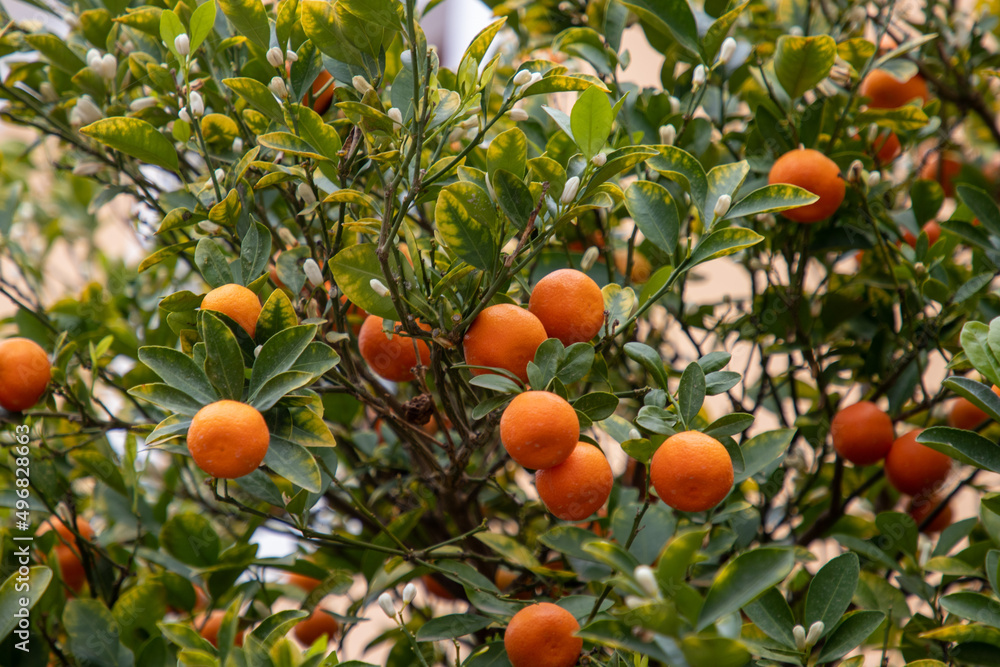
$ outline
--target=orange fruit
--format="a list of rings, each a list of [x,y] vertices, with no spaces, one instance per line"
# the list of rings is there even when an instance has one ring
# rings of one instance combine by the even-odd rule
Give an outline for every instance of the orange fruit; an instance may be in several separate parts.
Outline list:
[[[946,153],[942,160],[941,153],[936,151],[930,154],[924,162],[919,173],[919,179],[938,181],[947,197],[953,197],[955,193],[954,178],[960,174],[962,164],[958,161],[959,156],[955,153]]]
[[[333,83],[331,74],[325,70],[321,70],[312,84],[311,93],[313,100],[312,108],[317,114],[322,115],[330,108],[334,94],[335,84]],[[303,104],[307,104],[307,99],[304,95]],[[323,90],[329,80],[330,85]]]
[[[321,636],[325,635],[329,638],[333,638],[339,629],[339,624],[337,620],[327,613],[317,607],[311,615],[294,626],[293,632],[296,638],[306,646],[310,646],[318,640]]]
[[[538,346],[548,338],[544,325],[531,312],[513,304],[498,304],[483,309],[470,326],[463,339],[463,345],[466,364],[499,368],[509,371],[522,381],[527,382],[527,364],[533,360]],[[470,370],[474,376],[492,372],[488,370],[475,368]]]
[[[860,85],[859,92],[862,97],[868,98],[868,105],[873,108],[895,108],[903,106],[917,97],[923,102],[927,102],[931,98],[925,81],[918,73],[905,82],[901,82],[888,72],[880,69],[875,69],[867,75]]]
[[[255,408],[240,402],[229,400],[222,400],[207,405],[196,413],[187,434],[187,444],[197,466],[211,476],[224,479],[235,479],[251,473],[261,465],[269,448],[270,435],[264,418]]]
[[[504,634],[504,645],[512,667],[574,667],[582,650],[583,640],[575,635],[580,626],[571,613],[552,603],[542,602],[522,609],[513,616]]]
[[[940,495],[929,498],[923,497],[913,498],[908,505],[907,512],[914,520],[919,527],[928,516],[939,506],[943,499]],[[938,533],[951,524],[953,517],[952,506],[948,503],[922,531],[926,533]]]
[[[940,237],[942,231],[940,226],[937,222],[932,220],[926,223],[921,229],[927,234],[929,247],[934,245]],[[910,230],[904,228],[903,233],[903,241],[907,243],[911,248],[916,248],[917,238]]]
[[[75,592],[79,592],[87,580],[86,574],[80,557],[81,547],[74,534],[64,522],[61,517],[53,516],[44,521],[36,533],[36,537],[52,530],[56,532],[58,537],[53,548],[53,552],[58,562],[63,581],[69,589]],[[94,536],[94,532],[89,523],[78,516],[75,523],[77,532],[83,539],[88,541]]]
[[[963,396],[953,402],[947,418],[948,424],[953,427],[968,430],[974,430],[988,420],[990,416]]]
[[[219,312],[227,316],[241,326],[252,338],[255,333],[256,323],[262,309],[259,299],[255,293],[247,288],[236,284],[227,284],[211,290],[204,298],[201,305],[201,309]]]
[[[633,250],[632,267],[630,278],[631,282],[638,284],[644,284],[649,280],[653,272],[652,266],[648,259],[638,251]],[[627,248],[618,248],[613,251],[613,261],[618,272],[624,275],[627,267],[628,253]]]
[[[881,163],[887,163],[891,161],[901,154],[902,150],[900,141],[895,133],[890,132],[886,135],[877,137],[872,146],[876,150],[876,155]]]
[[[812,223],[827,219],[838,209],[845,197],[846,186],[838,165],[824,154],[812,149],[794,149],[780,156],[772,166],[768,177],[769,184],[788,184],[800,187],[820,197],[817,201],[811,204],[783,211],[781,215],[800,223]]]
[[[18,412],[34,406],[44,393],[51,377],[51,365],[47,354],[43,348],[33,341],[18,337],[0,341],[0,406],[11,412]]]
[[[883,459],[888,453],[895,437],[892,422],[888,415],[870,401],[861,401],[839,411],[832,420],[830,431],[834,447],[840,456],[856,465],[868,465]]]
[[[193,621],[194,626],[201,636],[218,649],[218,637],[225,614],[225,610],[214,610],[206,616],[205,614],[199,614]],[[236,636],[234,642],[235,646],[242,646],[243,643],[244,631],[239,631]]]
[[[596,512],[609,498],[613,484],[613,476],[609,463],[601,450],[594,446],[584,442],[579,442],[565,461],[551,468],[539,470],[535,473],[535,484],[540,498],[551,513],[559,519],[570,521],[579,521],[587,518]]]
[[[442,600],[457,600],[456,596],[432,574],[424,574],[421,579],[428,593]]]
[[[554,393],[542,391],[529,391],[517,395],[506,408],[500,421],[500,435],[502,443],[512,459],[524,467],[532,469],[548,469],[566,460],[576,447],[580,433],[579,421],[575,410],[566,400]]]
[[[311,592],[320,585],[321,581],[312,577],[294,572],[288,572],[286,579],[286,583],[298,587],[307,593]]]
[[[418,365],[417,354],[414,348],[414,339],[405,334],[395,333],[390,340],[383,329],[384,319],[370,314],[362,324],[358,337],[358,343],[360,354],[376,374],[388,380],[402,382],[415,379],[411,372],[412,368]],[[417,339],[416,344],[420,354],[420,365],[428,365],[430,361],[430,349],[425,341]],[[420,328],[430,332],[430,326],[420,323]]]
[[[885,460],[885,470],[888,480],[897,491],[913,496],[927,494],[938,489],[947,479],[951,471],[952,461],[949,456],[917,442],[916,438],[923,429],[915,429],[906,433],[895,440]]]
[[[518,572],[502,567],[498,567],[495,573],[494,582],[498,589],[502,592],[507,590],[520,576]]]
[[[574,269],[560,269],[545,276],[533,288],[529,302],[529,311],[540,320],[549,338],[557,338],[566,346],[576,343],[590,341],[598,332],[604,322],[604,302],[602,293],[596,282],[584,273]]]
[[[650,466],[650,479],[659,497],[669,506],[682,512],[703,512],[719,504],[731,491],[734,480],[734,472],[731,458],[725,447],[715,438],[696,431],[685,431],[671,436],[655,451]]]

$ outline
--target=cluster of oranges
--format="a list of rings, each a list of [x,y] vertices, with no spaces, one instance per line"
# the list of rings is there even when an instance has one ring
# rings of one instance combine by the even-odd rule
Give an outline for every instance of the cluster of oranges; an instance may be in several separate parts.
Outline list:
[[[837,412],[832,421],[830,431],[835,450],[844,459],[860,466],[874,464],[883,460],[885,473],[890,484],[899,492],[912,497],[909,510],[914,519],[920,524],[940,502],[936,495],[946,482],[952,467],[952,458],[915,441],[922,429],[914,429],[896,438],[891,417],[870,401],[860,401]],[[939,530],[950,522],[950,507],[946,507],[938,514],[938,518],[927,528],[931,531]]]

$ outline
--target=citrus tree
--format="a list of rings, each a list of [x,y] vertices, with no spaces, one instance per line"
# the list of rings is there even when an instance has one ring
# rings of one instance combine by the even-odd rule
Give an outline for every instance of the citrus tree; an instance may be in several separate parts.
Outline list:
[[[0,213],[0,296],[12,309],[0,347],[3,507],[0,648],[2,665],[365,665],[376,653],[384,664],[489,666],[835,664],[995,665],[1000,651],[1000,501],[988,494],[989,472],[1000,472],[996,423],[1000,418],[1000,299],[990,290],[1000,259],[1000,208],[996,203],[996,17],[927,4],[649,0],[490,1],[497,18],[474,38],[454,70],[443,68],[419,21],[441,3],[389,0],[222,0],[137,3],[89,0],[59,9],[33,2],[47,23],[66,21],[65,38],[29,22],[5,22],[0,48],[15,55],[0,89],[3,120],[32,129],[30,143],[5,148]],[[105,257],[93,242],[96,211],[124,197],[147,254],[137,265]],[[91,282],[53,299],[45,262],[65,239],[89,249]],[[658,87],[642,88],[623,79],[640,35],[664,58]],[[261,556],[258,544],[278,532],[296,544],[292,555]],[[972,488],[976,515],[953,522],[953,497]],[[29,197],[32,169],[52,165],[46,197]],[[721,295],[692,297],[702,280],[725,274]]]

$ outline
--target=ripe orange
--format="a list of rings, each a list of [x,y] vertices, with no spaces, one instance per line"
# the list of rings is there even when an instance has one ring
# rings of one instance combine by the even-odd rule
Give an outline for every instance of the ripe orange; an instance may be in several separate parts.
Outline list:
[[[432,574],[424,574],[421,579],[428,593],[442,600],[457,600],[456,596]]]
[[[779,157],[772,166],[768,177],[769,184],[788,184],[800,187],[818,196],[819,200],[811,204],[787,210],[781,214],[798,223],[812,223],[827,219],[838,209],[844,199],[846,191],[845,182],[836,163],[821,152],[811,149],[794,149]]]
[[[311,577],[294,572],[288,572],[286,579],[286,583],[293,585],[301,589],[307,593],[311,592],[320,585],[321,581]]]
[[[510,372],[523,381],[527,382],[527,364],[533,360],[538,346],[548,338],[545,328],[539,319],[527,310],[512,304],[498,304],[486,308],[480,312],[464,336],[463,344],[466,363],[470,365],[501,368]],[[472,375],[492,373],[484,369],[472,369]]]
[[[731,490],[734,482],[734,471],[731,458],[725,447],[716,439],[697,431],[685,431],[671,436],[657,449],[651,462],[650,479],[659,497],[669,506],[682,512],[701,512],[712,508],[724,500]]]
[[[895,440],[885,460],[885,471],[889,482],[900,492],[914,496],[927,494],[938,489],[947,479],[951,470],[952,460],[946,455],[917,442],[916,438],[923,429],[916,429],[906,433]]]
[[[51,376],[51,365],[47,354],[43,348],[33,341],[23,338],[11,338],[0,342],[0,406],[11,412],[18,412],[34,406],[44,393]]]
[[[856,465],[868,465],[883,459],[888,453],[895,438],[891,419],[873,403],[868,401],[861,401],[839,411],[832,420],[830,431],[834,447],[840,456]]]
[[[520,575],[518,572],[502,567],[498,567],[495,573],[494,582],[497,587],[501,592],[505,591],[518,579]]]
[[[947,418],[948,424],[953,427],[968,430],[974,430],[988,420],[990,416],[963,396],[953,402]]]
[[[222,400],[207,405],[197,412],[193,419],[187,435],[188,448],[199,468],[213,477],[225,479],[235,479],[249,474],[258,468],[264,459],[269,447],[270,436],[267,425],[261,413],[247,404],[230,400]]]
[[[331,105],[334,93],[335,85],[332,81],[332,77],[329,72],[325,70],[321,70],[314,81],[312,85],[311,93],[313,97],[313,103],[312,108],[317,114],[322,115],[328,110]],[[331,83],[324,91],[323,89],[329,80]],[[303,104],[308,103],[305,95],[303,99]]]
[[[54,516],[44,521],[36,533],[37,537],[54,529],[58,537],[52,550],[58,562],[63,581],[69,589],[75,592],[79,592],[87,581],[86,574],[80,557],[81,551],[80,545],[73,533],[60,517]],[[89,523],[84,519],[77,517],[75,524],[80,537],[88,541],[94,536],[94,532]]]
[[[901,153],[901,143],[895,133],[890,132],[886,135],[877,137],[872,146],[875,150],[878,158],[881,163],[889,163]]]
[[[923,497],[913,498],[908,505],[907,512],[915,521],[919,527],[926,518],[939,506],[943,499],[940,495],[929,498]],[[951,524],[953,517],[952,506],[948,503],[937,515],[923,531],[927,533],[938,533]]]
[[[873,108],[895,108],[903,106],[915,98],[919,98],[923,102],[927,102],[930,98],[926,83],[921,75],[915,75],[905,82],[901,82],[885,70],[875,69],[867,75],[860,85],[859,92],[862,97],[868,98],[868,105]]]
[[[942,231],[940,226],[937,222],[932,220],[926,223],[921,229],[927,234],[929,247],[934,245],[940,237]],[[917,241],[917,237],[908,229],[903,229],[903,239],[910,247],[915,248]]]
[[[317,607],[310,616],[296,624],[293,631],[296,638],[306,646],[310,646],[318,640],[321,636],[325,635],[329,638],[333,638],[339,629],[339,624],[337,620],[327,613]]]
[[[566,346],[576,343],[590,341],[599,331],[604,321],[604,302],[601,290],[593,280],[583,272],[573,269],[561,269],[548,274],[537,283],[532,291],[529,302],[529,311],[540,320],[549,338],[557,338]]]
[[[219,312],[226,315],[242,327],[252,338],[255,333],[256,323],[262,309],[259,299],[255,293],[247,288],[236,284],[227,284],[211,290],[204,298],[201,305],[201,309]]]
[[[398,333],[389,338],[383,330],[384,319],[370,314],[362,324],[358,338],[358,344],[361,355],[375,373],[388,380],[402,382],[415,379],[411,372],[412,368],[418,365],[417,354],[414,349],[414,339],[405,334]],[[430,361],[430,349],[425,341],[417,339],[416,344],[420,354],[420,365],[428,365]],[[431,329],[428,325],[421,323],[420,328],[427,331]]]
[[[638,250],[633,250],[632,268],[630,278],[631,282],[638,284],[643,284],[647,282],[652,275],[653,271],[650,261],[642,254]],[[618,272],[624,275],[627,267],[628,253],[627,248],[616,248],[613,253],[613,261]]]
[[[946,153],[942,159],[940,152],[935,151],[929,155],[923,164],[919,173],[919,179],[938,181],[947,197],[953,197],[955,193],[955,186],[954,179],[959,175],[961,168],[960,156],[955,153]]]
[[[552,603],[542,602],[522,609],[513,616],[504,634],[504,644],[508,658],[513,667],[572,667],[577,664],[577,660],[582,650],[583,642],[581,638],[574,636],[579,629],[579,624],[571,613]]]
[[[524,467],[532,469],[548,469],[565,461],[573,451],[579,439],[580,431],[579,421],[574,409],[566,400],[554,393],[542,391],[529,391],[516,396],[505,410],[500,422],[500,434],[502,443],[512,459]]]
[[[609,463],[601,450],[594,446],[584,442],[579,442],[564,462],[551,468],[540,470],[535,473],[535,483],[540,498],[551,513],[559,519],[570,521],[580,521],[594,514],[609,498],[613,484],[613,476]]]
[[[194,626],[198,631],[201,636],[218,649],[218,636],[226,612],[223,610],[214,610],[207,616],[204,614],[199,614],[193,621]],[[234,642],[235,646],[242,646],[243,643],[244,631],[239,631],[236,636]]]

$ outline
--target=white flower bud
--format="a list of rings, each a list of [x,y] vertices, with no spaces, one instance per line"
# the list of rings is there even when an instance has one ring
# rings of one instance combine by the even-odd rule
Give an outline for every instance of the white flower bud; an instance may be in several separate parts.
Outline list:
[[[732,199],[730,195],[721,195],[717,201],[714,208],[714,213],[717,218],[721,218],[724,217],[731,207]]]
[[[324,281],[320,267],[315,260],[311,258],[307,258],[303,264],[302,268],[309,282],[316,286],[322,285]]]
[[[416,586],[412,583],[407,583],[403,590],[402,596],[404,604],[408,605],[412,602],[415,597],[416,593]]]
[[[641,439],[641,434],[636,428],[630,429],[628,437],[631,440]]]
[[[718,59],[721,64],[727,64],[735,52],[737,45],[737,43],[735,39],[731,37],[727,37],[723,42],[720,48]]]
[[[101,110],[89,95],[84,95],[79,98],[73,110],[79,125],[88,125],[97,121],[104,117]],[[71,122],[74,114],[71,113]]]
[[[670,96],[669,101],[671,108],[671,113],[675,114],[679,112],[681,106],[681,102],[678,98],[674,96]]]
[[[525,121],[529,119],[529,114],[525,110],[521,109],[511,109],[508,114],[511,120],[515,122],[521,122]]]
[[[285,243],[286,247],[292,248],[296,247],[300,244],[297,239],[289,229],[281,225],[278,229],[278,237]]]
[[[487,175],[486,182],[487,190],[492,201],[493,200],[497,200],[497,195],[496,197],[495,189],[490,179]]]
[[[284,55],[282,51],[279,47],[271,47],[266,53],[266,61],[272,66],[276,68],[281,68],[284,64]]]
[[[543,76],[540,72],[535,72],[531,74],[531,77],[527,85],[529,87],[542,80]]]
[[[104,55],[100,60],[100,66],[97,68],[102,77],[108,80],[113,80],[117,73],[117,60],[114,55],[109,53]]]
[[[869,125],[867,134],[868,136],[868,141],[871,143],[875,142],[879,135],[880,129],[878,125],[874,123]]]
[[[223,182],[225,179],[226,175],[225,171],[221,168],[217,168],[214,172],[214,176],[216,181]]]
[[[384,613],[391,619],[395,619],[398,614],[393,601],[389,593],[385,592],[378,597],[378,603]]]
[[[297,197],[302,200],[305,204],[310,205],[316,202],[317,199],[312,189],[308,183],[303,182],[298,185],[296,191]]]
[[[391,107],[387,113],[388,117],[392,120],[395,125],[402,125],[403,121],[401,110],[395,107]]]
[[[43,81],[39,87],[39,92],[43,101],[50,103],[58,101],[59,97],[51,83],[48,81]]]
[[[802,36],[804,33],[801,27],[797,25],[793,25],[788,29],[788,34],[792,36]]]
[[[607,155],[603,153],[597,153],[591,160],[592,164],[597,167],[601,167],[605,165],[607,161]]]
[[[881,181],[881,172],[876,171],[869,173],[868,180],[868,187],[873,188],[877,186]]]
[[[854,160],[849,167],[848,180],[853,183],[859,182],[860,180],[863,169],[863,163],[859,160]]]
[[[637,596],[629,595],[625,597],[624,601],[626,605],[629,609],[634,609],[642,606],[646,604],[646,600]]]
[[[806,632],[803,626],[798,624],[793,627],[793,636],[798,650],[802,651],[806,650]]]
[[[131,111],[138,111],[155,106],[158,100],[154,97],[140,97],[132,101],[129,106]]]
[[[72,29],[77,29],[81,27],[81,24],[78,18],[73,12],[67,12],[62,15],[62,20]]]
[[[676,138],[676,128],[671,124],[670,124],[659,127],[659,135],[661,144],[669,146],[673,145]]]
[[[825,624],[821,621],[815,621],[810,627],[807,634],[805,642],[808,647],[813,646],[819,639],[825,629]]]
[[[217,234],[221,231],[221,227],[217,224],[207,220],[205,220],[198,223],[198,227],[203,231],[209,234]]]
[[[378,279],[374,278],[370,280],[370,285],[373,290],[378,296],[383,297],[389,296],[389,289]]]
[[[647,565],[638,565],[635,569],[633,574],[636,580],[649,597],[658,598],[660,594],[659,586],[656,577],[651,568]]]
[[[189,70],[191,74],[197,74],[202,71],[200,66],[198,62],[195,61],[190,64]]]
[[[589,246],[585,252],[581,260],[580,266],[581,270],[586,271],[590,269],[595,263],[599,256],[600,250],[597,246]]]
[[[289,49],[285,53],[285,58],[287,62],[292,63],[297,62],[299,58],[295,52]]]
[[[178,115],[179,119],[187,123],[191,123],[192,121],[190,114],[188,112],[186,107],[181,107],[179,111],[178,110]]]
[[[192,91],[189,96],[190,110],[191,114],[195,117],[200,117],[204,115],[205,109],[204,98],[196,91]]]
[[[532,77],[532,73],[527,70],[519,70],[513,78],[513,84],[516,86],[522,86],[526,84],[530,81]]]
[[[695,67],[692,78],[692,87],[696,90],[706,82],[706,71],[704,65],[700,64]]]
[[[370,92],[374,91],[374,89],[368,81],[362,75],[357,75],[352,78],[352,84],[356,91],[362,95],[362,96]]]
[[[101,58],[101,54],[99,50],[95,48],[90,48],[86,54],[85,59],[87,66],[97,70],[100,66]]]
[[[284,81],[280,76],[273,77],[268,85],[269,90],[277,97],[282,100],[288,97],[288,91]]]
[[[174,42],[174,48],[180,56],[186,56],[190,54],[190,39],[188,35],[183,32],[175,37]]]
[[[254,354],[255,358],[259,357],[260,354],[262,350],[262,345],[258,345],[254,350]]]
[[[563,204],[569,204],[573,202],[578,192],[580,185],[580,177],[574,176],[567,180],[560,198],[560,202]]]
[[[236,153],[241,153],[243,149],[243,140],[239,137],[235,137],[232,143],[232,151]]]

